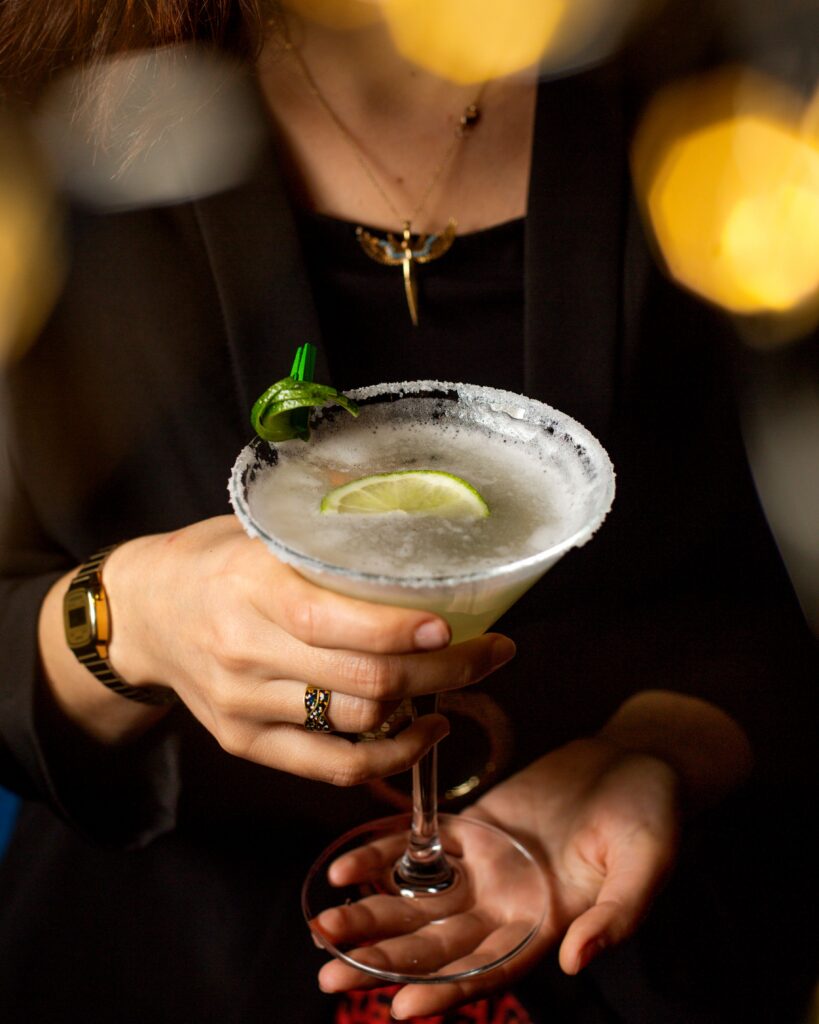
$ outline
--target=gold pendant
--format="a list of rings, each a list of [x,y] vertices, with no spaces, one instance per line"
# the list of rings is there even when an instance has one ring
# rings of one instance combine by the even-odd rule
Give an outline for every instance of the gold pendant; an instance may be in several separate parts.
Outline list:
[[[441,234],[419,235],[413,243],[410,221],[404,221],[401,240],[389,233],[385,239],[378,238],[360,227],[356,228],[356,236],[364,252],[375,261],[385,266],[402,266],[405,294],[413,325],[418,326],[418,296],[415,266],[433,261],[446,253],[454,241],[457,225],[454,219],[450,219],[445,229]]]

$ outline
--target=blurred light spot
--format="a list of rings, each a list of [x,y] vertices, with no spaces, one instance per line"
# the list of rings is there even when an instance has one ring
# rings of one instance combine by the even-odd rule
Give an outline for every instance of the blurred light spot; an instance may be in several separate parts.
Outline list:
[[[39,133],[63,189],[93,206],[123,208],[173,203],[221,191],[241,182],[248,174],[262,138],[263,123],[257,101],[243,73],[230,62],[188,45],[117,56],[94,68],[68,74],[56,83],[44,99],[39,116]]]
[[[635,184],[669,273],[679,283],[735,314],[769,314],[803,310],[819,296],[819,136],[808,128],[806,103],[779,83],[758,74],[732,70],[675,85],[654,99],[639,128],[632,153]]]
[[[600,59],[617,46],[640,6],[639,0],[475,0],[382,0],[384,16],[397,49],[406,58],[427,70],[461,84],[471,84],[518,72],[537,64],[542,72],[555,73]]]
[[[565,11],[566,0],[516,0],[512,3],[495,0],[385,0],[384,13],[396,47],[403,56],[429,71],[462,84],[475,83],[519,71],[536,63],[546,50]]]
[[[810,190],[790,182],[771,189],[769,193],[738,200],[727,217],[723,237],[726,259],[732,264],[751,297],[763,307],[778,311],[786,311],[806,298],[815,290],[819,277],[819,190]]]
[[[63,267],[60,222],[52,190],[39,155],[20,125],[7,116],[0,116],[0,365],[21,353],[42,325],[58,293],[63,277]]]
[[[283,6],[310,20],[334,29],[350,29],[359,28],[376,23],[383,18],[379,0],[282,0]]]

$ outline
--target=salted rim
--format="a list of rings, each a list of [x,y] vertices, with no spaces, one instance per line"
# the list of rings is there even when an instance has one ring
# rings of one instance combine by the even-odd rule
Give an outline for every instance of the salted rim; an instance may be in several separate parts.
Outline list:
[[[399,400],[405,397],[439,398],[469,405],[484,404],[491,412],[506,414],[509,418],[556,433],[572,444],[586,470],[605,477],[607,485],[602,493],[598,512],[585,525],[563,540],[538,553],[481,571],[443,576],[396,576],[366,572],[336,565],[294,550],[257,524],[244,499],[247,471],[255,464],[262,464],[258,449],[266,445],[268,451],[277,452],[278,446],[257,438],[240,452],[233,466],[228,483],[230,503],[248,535],[259,538],[284,561],[296,567],[303,566],[344,578],[386,586],[396,586],[410,589],[437,588],[487,580],[515,574],[586,543],[604,521],[612,505],[615,493],[615,471],[607,452],[590,431],[570,416],[540,401],[508,391],[488,387],[461,383],[428,380],[420,381],[385,383],[343,392],[348,397],[363,406]],[[317,428],[327,412],[342,414],[340,406],[330,406],[311,413],[311,428]]]

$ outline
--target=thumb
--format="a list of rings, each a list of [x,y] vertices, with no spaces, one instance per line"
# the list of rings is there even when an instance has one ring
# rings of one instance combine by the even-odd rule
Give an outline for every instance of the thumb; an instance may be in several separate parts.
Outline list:
[[[662,837],[643,831],[618,846],[611,855],[604,880],[599,890],[595,904],[574,920],[563,939],[559,953],[559,963],[566,974],[577,974],[603,949],[621,942],[633,933],[644,916],[663,879],[673,863],[674,845],[670,837]]]

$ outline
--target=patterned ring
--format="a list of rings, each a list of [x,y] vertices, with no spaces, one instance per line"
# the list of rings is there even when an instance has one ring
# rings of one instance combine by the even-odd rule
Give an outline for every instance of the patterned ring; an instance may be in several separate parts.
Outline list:
[[[309,731],[330,731],[330,726],[326,718],[331,696],[330,690],[315,687],[308,685],[305,690],[304,701],[307,716],[304,723],[305,729]]]

